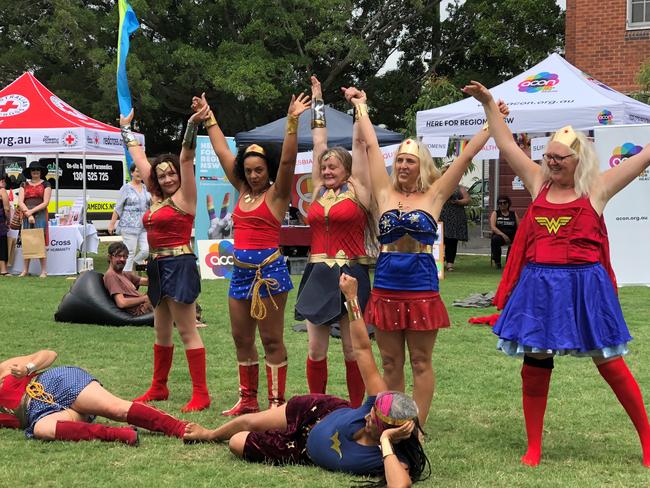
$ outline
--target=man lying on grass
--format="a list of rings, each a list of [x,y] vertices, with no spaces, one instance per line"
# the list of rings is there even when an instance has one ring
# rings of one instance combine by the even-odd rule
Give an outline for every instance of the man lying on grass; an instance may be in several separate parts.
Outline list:
[[[430,465],[419,440],[418,412],[414,401],[402,392],[386,391],[386,385],[376,366],[370,342],[357,300],[357,280],[343,273],[340,279],[340,287],[345,297],[349,313],[352,344],[368,397],[365,403],[357,409],[350,408],[348,401],[330,395],[314,394],[293,397],[284,405],[277,408],[241,416],[212,431],[193,423],[186,425],[184,440],[189,441],[228,441],[232,454],[252,462],[316,464],[326,469],[364,475],[384,475],[380,482],[370,482],[368,486],[406,486],[430,476]]]

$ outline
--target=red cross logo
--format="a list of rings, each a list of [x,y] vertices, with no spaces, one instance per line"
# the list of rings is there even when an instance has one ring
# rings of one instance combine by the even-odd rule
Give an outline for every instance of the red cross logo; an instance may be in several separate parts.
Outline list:
[[[74,143],[76,139],[73,134],[70,134],[66,136],[65,139],[66,144],[70,145],[74,144]]]
[[[19,105],[14,102],[15,101],[9,100],[2,105],[0,105],[0,111],[4,112],[8,112],[10,110],[14,109],[19,108]]]

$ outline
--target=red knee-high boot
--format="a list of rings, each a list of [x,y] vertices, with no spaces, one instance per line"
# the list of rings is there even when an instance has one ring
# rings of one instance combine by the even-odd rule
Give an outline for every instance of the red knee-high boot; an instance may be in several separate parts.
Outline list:
[[[208,408],[211,402],[207,387],[206,378],[206,352],[205,348],[198,348],[194,349],[185,350],[188,363],[193,389],[192,398],[181,410],[182,412],[199,411]]]
[[[356,361],[345,361],[346,373],[346,380],[351,406],[353,408],[357,408],[361,406],[365,392],[365,385]]]
[[[310,393],[316,393],[325,394],[326,390],[328,375],[327,358],[318,361],[312,360],[308,355],[306,363],[306,373],[309,390]]]
[[[257,361],[239,362],[239,401],[231,409],[223,411],[221,415],[228,416],[236,416],[251,413],[259,412],[259,406],[257,398],[259,374],[259,364]]]
[[[601,375],[607,382],[610,386],[632,421],[638,433],[642,447],[643,455],[643,465],[650,468],[650,429],[642,395],[638,384],[631,373],[622,357],[599,365],[598,369]]]
[[[269,408],[277,407],[285,403],[285,393],[287,369],[287,360],[277,365],[273,365],[266,361],[266,368],[269,404]]]
[[[138,434],[135,429],[128,427],[115,427],[99,424],[91,424],[83,422],[73,421],[57,421],[55,429],[55,439],[67,441],[83,441],[98,440],[108,442],[120,442],[134,446],[138,444]]]
[[[167,386],[168,375],[172,365],[173,353],[174,346],[162,346],[154,343],[154,366],[152,383],[150,389],[141,396],[132,401],[143,402],[167,400],[169,393]]]
[[[525,465],[536,466],[540,463],[541,455],[544,416],[546,408],[551,375],[553,369],[533,366],[528,364],[524,364],[521,371],[522,383],[522,398],[528,444],[527,451],[521,460]]]
[[[144,428],[151,431],[157,432],[161,432],[168,436],[172,437],[183,438],[186,422],[182,421],[163,411],[149,405],[133,402],[127,414],[127,422],[135,426]]]

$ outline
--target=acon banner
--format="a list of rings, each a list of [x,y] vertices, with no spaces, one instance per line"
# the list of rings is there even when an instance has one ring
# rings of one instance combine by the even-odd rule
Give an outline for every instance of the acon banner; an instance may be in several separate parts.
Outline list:
[[[606,206],[604,214],[609,236],[612,265],[616,274],[619,285],[650,285],[650,254],[647,249],[650,241],[650,172],[647,168],[633,180],[630,184],[611,199]],[[598,128],[594,130],[596,148],[602,172],[624,164],[628,158],[640,152],[643,147],[650,142],[650,125],[639,125],[635,126],[615,126]]]

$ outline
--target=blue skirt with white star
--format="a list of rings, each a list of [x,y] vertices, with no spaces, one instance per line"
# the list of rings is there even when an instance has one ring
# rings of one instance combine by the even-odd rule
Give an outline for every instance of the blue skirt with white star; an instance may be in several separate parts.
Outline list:
[[[279,286],[275,289],[270,289],[265,286],[261,286],[260,291],[260,295],[262,298],[270,296],[290,291],[293,286],[286,263],[286,256],[281,256],[262,268],[262,277],[266,279],[270,278],[277,280]],[[240,300],[252,299],[252,291],[256,275],[256,269],[252,268],[245,268],[234,265],[229,290],[229,297]],[[271,248],[269,249],[241,250],[235,249],[233,254],[237,260],[244,263],[257,264],[261,263],[269,256],[276,252],[278,248]]]
[[[39,420],[53,413],[59,412],[71,407],[83,389],[96,379],[86,371],[80,368],[72,366],[62,366],[47,370],[39,375],[36,381],[42,385],[45,392],[51,394],[53,398],[53,403],[48,403],[34,398],[30,399],[27,409],[27,426],[25,429],[25,436],[31,439],[34,435],[34,427]],[[92,421],[96,417],[90,416],[87,421]]]

